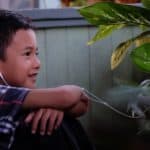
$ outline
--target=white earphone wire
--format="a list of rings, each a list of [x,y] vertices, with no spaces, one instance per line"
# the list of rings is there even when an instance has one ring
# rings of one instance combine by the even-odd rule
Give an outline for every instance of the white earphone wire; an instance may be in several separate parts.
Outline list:
[[[1,72],[0,73],[0,77],[3,82],[5,85],[9,85],[5,79]]]

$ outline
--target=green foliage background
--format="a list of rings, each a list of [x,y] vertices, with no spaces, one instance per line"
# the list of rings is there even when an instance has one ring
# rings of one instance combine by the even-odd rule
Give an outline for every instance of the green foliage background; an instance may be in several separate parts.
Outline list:
[[[96,34],[88,43],[90,45],[108,36],[114,32],[114,31],[118,30],[127,26],[134,26],[138,27],[144,31],[140,34],[119,44],[118,44],[117,48],[113,51],[111,58],[111,68],[112,70],[116,68],[123,60],[126,55],[129,48],[130,47],[134,44],[136,47],[136,49],[133,49],[134,53],[132,53],[131,58],[133,62],[141,71],[150,73],[150,56],[149,52],[150,50],[148,45],[150,45],[150,30],[149,32],[150,26],[150,9],[132,5],[120,4],[115,3],[111,2],[98,2],[98,3],[88,6],[79,9],[80,14],[89,22],[94,25],[98,27],[98,30]],[[134,61],[137,60],[137,55],[134,54],[138,54],[138,61]],[[146,1],[150,1],[150,0],[143,0]],[[144,55],[144,60],[143,57],[143,53]]]

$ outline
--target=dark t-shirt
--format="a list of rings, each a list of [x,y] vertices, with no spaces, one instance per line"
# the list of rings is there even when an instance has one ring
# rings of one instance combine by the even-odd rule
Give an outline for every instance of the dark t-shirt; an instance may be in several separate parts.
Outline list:
[[[46,135],[42,136],[39,134],[33,134],[32,135],[30,126],[26,126],[25,124],[20,125],[18,129],[17,130],[14,143],[12,146],[11,150],[55,150],[93,150],[95,149],[89,140],[88,137],[85,132],[79,121],[79,120],[73,118],[65,115],[62,123],[58,129],[54,131],[52,135]]]

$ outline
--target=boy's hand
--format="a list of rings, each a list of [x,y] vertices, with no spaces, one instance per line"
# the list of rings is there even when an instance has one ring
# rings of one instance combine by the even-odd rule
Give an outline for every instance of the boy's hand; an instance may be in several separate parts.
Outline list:
[[[25,119],[25,123],[31,123],[32,125],[32,132],[33,134],[37,132],[38,127],[39,127],[40,133],[41,135],[45,135],[46,134],[51,135],[51,134],[53,130],[58,128],[61,123],[63,119],[64,113],[65,112],[54,109],[46,108],[42,108],[36,111],[34,111],[28,114],[28,115]]]
[[[75,117],[79,117],[88,111],[90,101],[89,103],[89,97],[84,93],[83,92],[80,99],[82,99],[75,105],[69,109],[68,108],[67,114],[68,112],[70,116],[71,115]]]
[[[77,104],[81,102],[83,102],[87,103],[88,100],[89,102],[89,98],[87,96],[83,98],[83,94],[84,96],[85,94],[82,88],[78,86],[72,85],[66,85],[62,86],[59,88],[63,90],[61,91],[65,91],[64,94],[65,92],[66,105],[68,104],[70,108],[70,104],[71,102],[72,106]]]

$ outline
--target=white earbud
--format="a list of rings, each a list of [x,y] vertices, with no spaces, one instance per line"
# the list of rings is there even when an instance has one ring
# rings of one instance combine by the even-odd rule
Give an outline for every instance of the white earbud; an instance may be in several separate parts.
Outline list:
[[[3,76],[1,72],[0,73],[0,77],[4,83],[5,85],[9,85]]]

